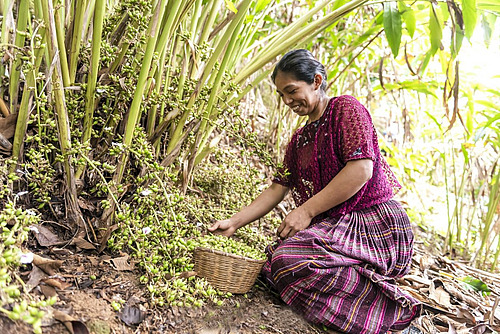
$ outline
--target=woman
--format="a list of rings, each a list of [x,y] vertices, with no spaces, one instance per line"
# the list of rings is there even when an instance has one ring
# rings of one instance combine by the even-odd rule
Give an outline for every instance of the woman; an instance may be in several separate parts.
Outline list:
[[[226,220],[219,221],[209,228],[212,232],[230,236],[239,228],[263,216],[275,207],[291,189],[296,206],[283,221],[276,232],[282,241],[267,247],[268,260],[261,272],[268,283],[279,292],[283,300],[308,320],[348,333],[384,333],[405,328],[420,312],[419,302],[397,287],[394,280],[409,272],[412,253],[413,235],[408,217],[399,203],[391,199],[400,186],[380,152],[375,130],[368,110],[351,96],[328,97],[325,92],[327,75],[324,66],[314,58],[309,51],[301,49],[288,52],[275,67],[272,77],[281,98],[296,114],[309,117],[307,124],[295,132],[287,148],[283,169],[279,171],[271,186],[262,192],[250,205]]]

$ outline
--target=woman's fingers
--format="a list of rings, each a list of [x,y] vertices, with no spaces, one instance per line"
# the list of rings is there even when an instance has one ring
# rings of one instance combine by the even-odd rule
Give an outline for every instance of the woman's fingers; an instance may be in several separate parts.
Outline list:
[[[290,236],[289,234],[293,231],[292,230],[288,225],[285,220],[284,220],[279,227],[277,231],[277,236],[282,239],[284,239]]]
[[[229,220],[221,220],[223,221],[218,221],[213,224],[212,226],[208,227],[208,230],[213,233],[229,237],[233,235],[236,229],[234,228]]]
[[[219,227],[220,223],[218,220],[217,222],[212,225],[213,226],[208,227],[208,230],[212,232],[217,230]]]

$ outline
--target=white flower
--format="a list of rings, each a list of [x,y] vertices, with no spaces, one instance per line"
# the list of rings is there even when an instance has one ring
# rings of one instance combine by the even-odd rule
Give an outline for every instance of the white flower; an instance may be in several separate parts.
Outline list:
[[[38,228],[35,226],[29,226],[28,228],[35,233],[38,234],[39,232]]]
[[[22,191],[18,193],[17,192],[16,197],[20,197],[25,195],[28,194],[28,191]]]
[[[36,216],[37,214],[34,210],[30,209],[27,209],[26,212],[27,213],[29,214],[27,215]]]
[[[20,258],[20,262],[23,264],[28,264],[33,262],[34,254],[30,252],[26,253],[21,254]]]
[[[147,190],[143,190],[140,194],[143,196],[148,196],[153,192],[149,189],[145,189]]]
[[[142,230],[143,234],[149,234],[151,232],[151,228],[149,227],[144,227]]]

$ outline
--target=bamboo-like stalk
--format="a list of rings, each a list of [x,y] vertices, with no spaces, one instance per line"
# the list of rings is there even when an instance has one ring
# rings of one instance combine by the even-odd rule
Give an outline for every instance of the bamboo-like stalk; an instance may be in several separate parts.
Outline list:
[[[9,17],[13,17],[12,13],[13,11],[13,7],[15,0],[5,0],[2,2],[3,6],[2,8],[3,12],[2,26],[1,37],[1,43],[4,45],[9,44],[9,34],[10,28],[8,25],[9,21],[10,21]]]
[[[156,7],[153,17],[148,28],[148,34],[145,54],[142,63],[141,69],[133,99],[130,108],[124,135],[123,143],[126,148],[130,146],[140,113],[140,107],[142,103],[143,95],[147,79],[149,75],[154,51],[158,40],[159,22],[164,13],[167,0],[161,0]],[[125,165],[128,159],[127,154],[123,154],[118,165],[114,176],[115,184],[119,184],[123,176]]]
[[[76,0],[75,5],[73,9],[73,14],[72,31],[70,43],[69,60],[69,70],[70,82],[74,83],[76,75],[77,66],[78,58],[80,50],[83,27],[84,14],[87,4],[86,0]]]
[[[481,235],[480,245],[477,254],[481,254],[484,249],[485,252],[484,259],[485,261],[489,253],[489,249],[485,249],[488,239],[490,238],[491,226],[496,213],[496,211],[500,201],[500,166],[495,164],[492,171],[491,186],[489,197],[489,200],[487,208],[487,213],[483,223],[483,229]],[[494,264],[496,267],[496,264],[499,252],[497,251],[495,255],[495,259]]]
[[[161,0],[154,9],[153,16],[148,27],[146,47],[144,58],[142,61],[141,68],[132,103],[130,107],[123,140],[124,147],[130,147],[140,113],[140,107],[142,103],[143,95],[150,72],[153,56],[158,39],[158,35],[160,27],[160,23],[165,11],[167,0]],[[113,218],[116,207],[115,202],[111,201],[113,195],[111,192],[108,196],[112,205],[103,212],[100,222],[100,227],[104,229],[100,242],[100,246],[99,251],[102,251],[106,246],[107,241],[111,234],[110,224]],[[117,167],[113,177],[114,184],[120,184],[123,177],[124,169],[128,159],[128,153],[124,151],[119,159]]]
[[[15,47],[17,48],[16,53],[24,47],[26,36],[24,32],[26,31],[29,14],[29,0],[21,0],[19,4],[17,21],[16,30],[18,31],[15,36]],[[21,70],[22,59],[17,55],[12,68],[11,67],[11,72],[9,85],[10,105],[10,110],[12,113],[16,113],[18,101],[19,83],[20,76]]]
[[[68,115],[65,102],[65,98],[63,89],[62,74],[59,58],[59,54],[54,17],[54,13],[51,0],[42,0],[43,17],[46,28],[48,58],[47,63],[55,62],[55,68],[52,75],[52,90],[54,101],[58,131],[59,142],[64,159],[64,167],[66,184],[67,190],[66,205],[68,213],[68,218],[71,223],[82,231],[84,231],[84,222],[78,205],[75,180],[73,167],[71,163],[72,159],[71,149],[71,140]]]
[[[155,51],[160,53],[160,59],[158,63],[154,64],[153,68],[151,72],[155,73],[154,78],[154,82],[156,83],[155,90],[157,94],[160,92],[161,88],[160,82],[163,75],[167,53],[169,43],[167,42],[172,36],[174,31],[175,23],[180,16],[183,8],[182,6],[186,4],[182,1],[174,1],[168,11],[165,12],[165,16],[162,21],[164,21],[163,29],[159,37],[158,42],[155,48]],[[157,113],[157,108],[156,104],[148,114],[147,125],[147,133],[150,137],[155,129]],[[169,62],[170,62],[176,53],[177,52],[171,52]],[[167,77],[171,72],[167,71]]]
[[[23,90],[21,101],[19,108],[18,117],[16,123],[15,135],[13,139],[12,158],[16,163],[13,163],[10,167],[10,172],[14,172],[21,161],[22,155],[22,147],[23,145],[28,123],[29,111],[32,104],[35,88],[35,77],[33,71],[29,71],[26,75],[26,81]]]
[[[82,144],[87,145],[90,140],[91,136],[93,121],[93,117],[95,106],[95,92],[99,67],[100,53],[102,37],[103,24],[106,5],[106,0],[96,0],[95,8],[94,12],[92,45],[90,66],[87,84],[85,102],[85,113],[83,123],[83,127]],[[84,170],[83,164],[77,171],[75,175],[76,178],[80,178]]]
[[[212,6],[208,12],[209,13],[204,22],[202,25],[201,33],[197,44],[200,45],[207,41],[208,36],[210,35],[211,29],[214,23],[220,7],[222,0],[215,0],[213,1],[212,2]]]
[[[247,65],[234,77],[233,82],[237,84],[241,83],[253,73],[261,68],[272,59],[281,54],[295,45],[305,38],[309,38],[318,33],[355,9],[365,4],[369,0],[351,0],[351,1],[326,15],[320,19],[310,23],[300,30],[298,23],[295,23],[278,35],[253,58],[254,60]],[[312,10],[316,12],[321,9],[317,7],[328,5],[329,1],[323,1]],[[313,16],[310,12],[296,22],[304,20]]]
[[[234,18],[222,37],[220,39],[203,71],[198,80],[198,83],[194,93],[191,96],[188,102],[186,110],[179,121],[169,142],[167,149],[167,153],[171,153],[173,149],[177,146],[178,142],[183,136],[183,128],[196,99],[196,97],[199,92],[201,85],[205,84],[205,81],[209,74],[211,74],[208,84],[210,86],[218,80],[220,81],[223,77],[218,77],[224,73],[224,69],[222,64],[217,71],[217,73],[214,77],[213,69],[220,56],[225,49],[227,44],[230,40],[235,28],[239,25],[240,21],[246,13],[249,5],[248,0],[244,0],[241,5],[242,8]],[[208,104],[208,114],[210,114],[211,108],[215,99],[216,94],[220,85],[216,88],[212,88],[212,92]],[[200,40],[204,38],[208,37],[207,27],[205,24]],[[226,62],[223,66],[226,66],[228,61],[228,57],[224,57]],[[207,23],[212,19],[212,14],[210,14]],[[204,124],[200,127],[203,129],[206,125]],[[212,10],[217,9],[212,6]]]
[[[61,6],[56,10],[54,20],[55,18],[56,32],[57,35],[58,49],[60,53],[59,59],[60,58],[63,82],[65,87],[69,86],[71,84],[70,79],[69,71],[68,62],[64,41],[65,35],[64,30],[64,26],[62,12],[64,7]]]
[[[30,61],[33,64],[31,69],[26,74],[26,81],[24,86],[16,124],[16,128],[13,140],[12,159],[17,163],[10,166],[10,172],[14,172],[17,167],[17,165],[22,159],[22,150],[28,124],[28,120],[33,99],[36,94],[36,77],[40,66],[43,53],[45,48],[41,47],[35,50],[35,46],[32,38],[31,43],[31,48],[35,52]],[[41,5],[40,0],[35,0],[35,12],[39,12],[36,14],[41,14],[40,9]],[[45,34],[43,29],[41,33],[42,37],[42,43],[45,39]]]
[[[211,125],[207,132],[206,129],[208,122],[211,118],[212,120],[216,102],[219,96],[218,91],[227,67],[232,60],[232,55],[234,57],[235,49],[245,16],[251,3],[251,0],[244,0],[241,4],[238,12],[226,31],[221,41],[229,40],[224,56],[216,75],[213,83],[211,93],[207,105],[207,116],[203,119],[197,136],[199,137],[196,144],[192,148],[192,162],[196,161],[197,152],[203,152],[206,143],[208,138],[215,128],[215,123]],[[194,166],[194,163],[191,167],[191,170]]]

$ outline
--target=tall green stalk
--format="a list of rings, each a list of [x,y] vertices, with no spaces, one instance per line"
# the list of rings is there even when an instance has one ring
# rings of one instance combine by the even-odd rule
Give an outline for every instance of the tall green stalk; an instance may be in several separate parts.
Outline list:
[[[24,86],[16,124],[16,128],[13,140],[12,158],[16,163],[11,165],[10,172],[14,172],[17,167],[17,165],[22,159],[22,150],[28,125],[29,116],[34,96],[36,96],[36,79],[43,54],[45,49],[43,46],[43,42],[45,39],[45,34],[44,31],[41,32],[42,40],[40,47],[36,48],[33,37],[31,41],[32,56],[30,60],[31,68],[25,73],[26,79]],[[35,7],[41,8],[40,0],[35,0]],[[41,14],[42,13],[37,13],[34,15]]]
[[[73,12],[72,31],[70,43],[69,58],[69,70],[70,82],[74,83],[76,75],[77,66],[81,43],[84,22],[83,22],[85,10],[87,6],[87,0],[76,0],[73,9],[72,7]]]
[[[213,114],[216,112],[215,107],[217,100],[219,96],[218,92],[228,65],[233,59],[235,44],[236,46],[238,40],[246,13],[251,3],[251,0],[244,0],[241,4],[238,12],[226,31],[221,41],[229,40],[228,44],[225,50],[224,56],[216,75],[213,84],[209,85],[212,87],[206,109],[206,114],[201,123],[200,129],[197,135],[198,139],[192,149],[192,162],[194,162],[196,158],[197,152],[203,152],[204,148],[209,136],[213,131],[215,124],[212,123],[208,131],[206,129],[209,121],[213,120]],[[190,168],[195,167],[192,164]]]
[[[30,13],[29,8],[29,0],[21,0],[19,4],[18,13],[17,23],[16,28],[17,32],[15,36],[15,47],[17,48],[16,52],[17,56],[15,58],[14,64],[11,70],[10,81],[9,85],[10,105],[10,109],[12,113],[15,113],[17,108],[19,87],[19,81],[20,77],[22,60],[19,56],[19,52],[24,46],[26,36],[24,32],[26,31],[28,19]]]
[[[160,20],[163,16],[165,9],[167,0],[162,0],[157,5],[148,29],[148,34],[146,48],[140,71],[138,80],[131,106],[130,105],[129,113],[124,135],[123,143],[126,148],[130,146],[140,113],[140,108],[142,103],[143,95],[147,80],[149,75],[154,52],[158,38],[159,24]],[[127,154],[122,154],[119,164],[115,173],[114,180],[116,184],[119,184],[123,176],[124,169],[128,158]]]
[[[106,0],[96,0],[94,14],[91,59],[87,84],[85,100],[85,112],[83,126],[82,144],[85,145],[90,141],[92,131],[94,108],[95,110],[97,76],[99,69],[100,52],[101,46],[103,26],[104,17],[106,6]],[[82,165],[77,171],[75,175],[76,178],[80,178],[84,170]]]
[[[490,237],[492,223],[496,214],[497,208],[499,206],[500,198],[500,166],[496,164],[495,165],[492,171],[491,187],[489,195],[489,199],[487,209],[487,213],[483,223],[483,229],[481,235],[481,241],[480,246],[478,250],[478,254],[481,254],[483,250],[485,251],[484,260],[485,261],[488,255],[490,250],[485,248],[486,245],[491,236]],[[495,255],[494,265],[496,266],[499,251],[497,251]]]
[[[324,16],[320,19],[309,23],[302,28],[299,24],[305,23],[319,11],[325,7],[330,3],[335,1],[323,1],[314,8],[291,25],[286,28],[265,46],[257,55],[253,57],[253,61],[248,64],[234,77],[233,82],[240,84],[247,78],[277,56],[282,54],[303,40],[317,34],[335,22],[355,9],[365,4],[369,0],[351,0],[351,1]]]
[[[69,124],[69,118],[66,107],[65,101],[64,88],[58,50],[56,30],[54,18],[54,13],[51,0],[42,0],[43,17],[46,28],[48,58],[45,61],[50,64],[54,63],[54,69],[51,80],[52,82],[52,90],[58,130],[59,142],[63,157],[65,177],[67,190],[67,200],[66,202],[69,220],[76,228],[80,228],[80,231],[84,231],[84,222],[78,205],[75,180],[74,175],[74,170],[71,162],[73,158],[72,152],[70,131]]]
[[[60,58],[63,82],[65,87],[69,86],[71,83],[67,57],[65,43],[64,45],[65,39],[65,35],[63,17],[62,13],[64,8],[61,4],[57,10],[56,10],[54,19],[55,19],[56,30],[58,45],[58,49],[60,53]]]

